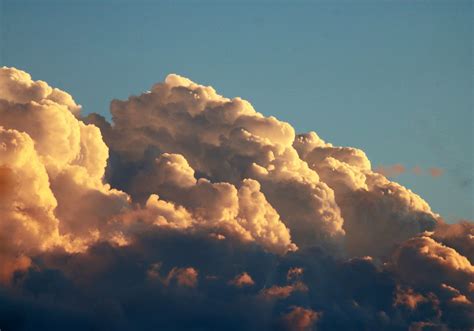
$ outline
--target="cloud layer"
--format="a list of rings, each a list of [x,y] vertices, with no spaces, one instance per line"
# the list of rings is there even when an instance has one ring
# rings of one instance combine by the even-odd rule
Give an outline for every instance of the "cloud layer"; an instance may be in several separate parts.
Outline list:
[[[49,329],[115,329],[298,330],[379,329],[401,330],[448,329],[468,330],[474,327],[473,222],[446,225],[421,197],[373,170],[363,150],[333,146],[313,132],[298,135],[289,124],[261,114],[242,98],[229,99],[218,94],[212,87],[199,85],[186,78],[171,74],[144,94],[111,102],[112,124],[96,113],[82,118],[80,108],[69,94],[32,78],[22,70],[0,68],[0,220],[0,328],[30,330],[42,326]]]

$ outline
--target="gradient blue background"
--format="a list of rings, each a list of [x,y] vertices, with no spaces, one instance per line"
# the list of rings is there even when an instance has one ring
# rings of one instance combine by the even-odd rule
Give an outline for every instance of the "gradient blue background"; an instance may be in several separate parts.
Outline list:
[[[0,65],[12,66],[28,71],[34,78],[43,80],[70,93],[83,107],[84,113],[97,112],[107,116],[110,100],[140,93],[172,72],[186,76],[197,82],[213,86],[222,94],[229,97],[240,96],[250,101],[258,111],[289,122],[300,132],[314,130],[324,139],[337,145],[356,146],[367,153],[374,166],[400,163],[409,168],[415,166],[444,168],[444,175],[436,178],[405,173],[395,179],[426,199],[435,210],[451,221],[461,218],[474,219],[473,168],[473,1],[305,1],[254,2],[192,1],[163,2],[117,1],[0,1]]]

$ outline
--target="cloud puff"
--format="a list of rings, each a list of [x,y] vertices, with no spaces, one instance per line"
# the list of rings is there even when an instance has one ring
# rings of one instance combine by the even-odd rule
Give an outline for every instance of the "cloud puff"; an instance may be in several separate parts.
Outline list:
[[[206,179],[195,180],[193,170],[181,155],[164,153],[155,160],[155,165],[149,173],[140,175],[138,182],[149,187],[151,192],[156,192],[172,202],[162,201],[158,195],[151,194],[146,202],[145,207],[137,211],[124,216],[127,220],[131,217],[137,220],[148,220],[149,223],[160,226],[168,226],[192,231],[197,230],[206,230],[216,235],[229,236],[239,238],[243,241],[256,241],[271,251],[283,253],[297,249],[296,245],[292,243],[289,231],[280,219],[278,214],[266,200],[264,195],[260,191],[260,185],[256,180],[244,179],[238,189],[230,183],[212,183]]]
[[[0,256],[2,256],[2,266],[0,274],[2,280],[7,281],[15,269],[23,269],[29,265],[29,255],[46,249],[59,241],[58,222],[54,214],[57,202],[49,186],[48,176],[46,170],[34,148],[34,143],[28,135],[17,130],[5,129],[0,126],[0,210],[1,214],[0,231]]]
[[[435,167],[433,167],[429,169],[429,172],[432,177],[438,177],[442,175],[444,171],[443,170],[443,169]]]
[[[109,179],[113,185],[128,192],[130,187],[140,187],[144,169],[149,169],[156,159],[149,156],[165,153],[182,155],[196,173],[196,177],[203,177],[215,182],[226,182],[239,187],[247,177],[258,181],[262,192],[288,228],[296,245],[313,245],[315,241],[330,242],[343,236],[341,216],[332,191],[304,161],[300,159],[292,145],[295,135],[291,126],[272,117],[267,118],[256,112],[248,102],[239,98],[229,99],[218,95],[213,88],[196,84],[185,78],[170,74],[163,83],[156,84],[149,93],[131,97],[126,101],[113,101],[111,107],[114,126],[107,125],[96,116],[89,117],[89,121],[99,126],[115,160],[109,166]],[[127,171],[131,174],[125,181],[117,174]],[[132,192],[132,198],[140,198],[140,194]],[[294,205],[302,206],[296,214]]]
[[[289,281],[291,280],[300,278],[303,274],[304,273],[304,269],[299,267],[295,267],[290,269],[289,269],[287,273],[287,280]]]
[[[405,289],[399,288],[397,288],[396,297],[395,295],[394,305],[399,306],[405,306],[412,310],[416,309],[417,306],[427,300],[426,299],[423,295],[422,295],[413,291],[413,289],[409,288]]]
[[[445,245],[454,249],[461,254],[467,258],[472,265],[474,262],[474,222],[466,220],[461,220],[457,223],[453,224],[448,224],[443,222],[439,223],[435,230],[431,235],[435,240]]]
[[[306,292],[308,289],[304,283],[300,282],[295,283],[290,285],[283,286],[279,286],[275,285],[271,287],[263,289],[261,292],[261,297],[267,300],[278,299],[284,299],[288,297],[295,292]]]
[[[154,263],[150,265],[147,274],[148,278],[152,280],[158,280],[162,282],[166,286],[170,286],[173,281],[179,286],[190,287],[196,287],[198,280],[198,271],[192,267],[188,267],[182,268],[174,267],[170,270],[166,276],[160,276],[161,263]]]
[[[253,286],[255,283],[251,276],[246,272],[244,272],[236,276],[230,282],[229,280],[229,284],[233,285],[240,288],[242,287],[249,286]]]
[[[387,255],[396,245],[425,230],[432,230],[439,221],[439,216],[432,212],[428,204],[420,197],[404,187],[371,170],[370,162],[363,151],[348,147],[335,147],[319,138],[315,132],[299,135],[295,141],[294,145],[299,154],[329,187],[334,191],[335,199],[340,209],[344,221],[343,228],[346,233],[345,239],[346,249],[351,255],[362,256],[368,255],[375,256]]]
[[[33,81],[28,73],[14,68],[2,67],[0,70],[0,91],[1,99],[18,104],[27,104],[31,102],[46,103],[49,101],[65,106],[70,111],[75,114],[79,113],[81,106],[77,105],[71,96],[67,93],[59,89],[50,87],[45,81]]]
[[[286,314],[282,316],[282,319],[281,319],[287,330],[301,331],[308,330],[315,330],[313,327],[314,323],[317,321],[321,314],[310,309],[306,309],[302,307],[292,307],[292,310]]]
[[[27,256],[36,252],[58,246],[70,251],[85,249],[90,241],[99,236],[100,229],[108,217],[128,204],[128,197],[124,193],[114,190],[102,182],[108,156],[108,149],[102,140],[98,127],[85,124],[76,118],[79,108],[67,93],[50,87],[44,82],[31,80],[30,76],[24,72],[9,68],[1,68],[0,73],[0,109],[1,151],[0,166],[2,170],[2,180],[5,184],[1,197],[3,226],[10,239],[4,240],[13,244],[5,244],[2,250],[13,258],[20,253]]]
[[[394,254],[393,260],[397,271],[402,278],[407,282],[419,286],[437,286],[441,284],[446,284],[468,293],[470,284],[474,279],[474,267],[466,257],[460,254],[455,250],[442,244],[427,236],[421,236],[410,239],[401,245]]]

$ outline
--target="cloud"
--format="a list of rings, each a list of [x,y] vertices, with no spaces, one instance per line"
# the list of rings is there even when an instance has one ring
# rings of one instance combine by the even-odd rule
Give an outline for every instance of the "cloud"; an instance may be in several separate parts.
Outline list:
[[[82,118],[79,107],[70,95],[11,67],[0,69],[0,325],[1,329],[111,329],[118,330],[141,329],[267,330],[289,329],[302,330],[373,329],[412,330],[429,328],[467,330],[474,328],[474,285],[472,221],[446,224],[419,195],[377,173],[362,149],[339,147],[324,141],[315,132],[297,134],[289,124],[256,112],[250,103],[242,99],[221,97],[212,87],[199,85],[184,77],[172,74],[143,94],[111,102],[112,124],[95,113]]]
[[[300,282],[295,283],[290,285],[282,286],[274,286],[266,288],[261,291],[261,297],[267,300],[278,299],[284,299],[288,297],[295,292],[306,292],[308,289],[305,284]]]
[[[421,303],[427,300],[424,296],[415,292],[410,288],[404,289],[398,288],[396,294],[394,302],[394,305],[399,306],[405,306],[412,310],[416,309],[417,306]]]
[[[411,239],[402,244],[394,254],[393,261],[400,276],[407,282],[412,284],[426,287],[437,286],[441,284],[446,284],[468,293],[470,283],[474,278],[474,267],[466,257],[458,253],[455,249],[446,246],[436,241],[432,238],[428,236],[423,235]]]
[[[227,183],[212,183],[205,179],[200,179],[187,186],[180,186],[174,182],[174,187],[164,191],[165,198],[173,195],[174,202],[166,202],[157,195],[151,194],[146,202],[145,207],[122,215],[117,219],[123,219],[122,223],[129,224],[142,220],[157,226],[172,227],[189,231],[207,230],[214,236],[228,236],[235,237],[248,242],[256,241],[272,252],[283,253],[297,249],[296,245],[291,242],[289,231],[281,221],[278,215],[260,191],[260,184],[254,180],[245,179],[238,190],[234,185]],[[172,177],[168,176],[166,181],[173,181]],[[173,165],[168,161],[167,166]]]
[[[445,331],[449,329],[444,325],[442,325],[430,322],[414,322],[410,325],[409,330],[410,331],[417,331],[430,330]]]
[[[299,267],[295,267],[290,269],[289,269],[287,273],[287,280],[289,281],[291,280],[300,278],[303,274],[304,273],[304,269]]]
[[[407,168],[402,164],[398,163],[391,165],[385,165],[387,166],[381,165],[377,166],[374,170],[374,172],[378,173],[387,177],[394,178],[406,172]],[[426,172],[432,177],[439,177],[443,175],[444,171],[442,168],[436,167],[432,167],[424,169],[419,166],[415,166],[411,168],[411,172],[415,175],[422,175]]]
[[[315,330],[312,327],[321,315],[321,314],[310,309],[306,309],[302,307],[294,306],[290,312],[284,315],[281,319],[287,330],[301,331],[308,330]]]
[[[174,267],[170,270],[166,276],[161,276],[160,271],[162,264],[160,263],[152,263],[147,271],[148,279],[153,280],[158,280],[166,286],[170,286],[174,281],[178,286],[191,287],[196,287],[198,280],[198,271],[192,267],[188,267],[182,268]]]
[[[90,122],[102,126],[105,139],[116,161],[109,166],[109,178],[112,185],[129,192],[143,176],[143,169],[150,168],[155,156],[162,153],[179,154],[185,158],[198,177],[203,177],[216,183],[225,182],[239,187],[246,178],[258,181],[263,194],[288,227],[296,245],[311,245],[316,240],[332,245],[339,240],[343,234],[341,217],[331,189],[319,180],[318,175],[301,160],[292,145],[295,135],[291,126],[272,117],[267,118],[256,112],[248,102],[239,98],[230,99],[220,96],[212,88],[199,85],[177,75],[169,75],[163,83],[156,84],[149,93],[132,97],[126,101],[113,101],[111,107],[114,125],[109,126],[95,116],[89,118]],[[131,174],[125,181],[118,174],[125,170]],[[302,205],[296,215],[294,204]],[[136,199],[141,195],[132,191],[132,197]]]
[[[166,283],[168,283],[172,280],[175,279],[178,285],[180,286],[195,287],[197,284],[198,278],[198,274],[197,270],[191,267],[186,267],[188,268],[173,268],[169,273],[166,279]]]
[[[113,186],[131,193],[133,199],[141,201],[153,191],[166,199],[176,200],[172,189],[152,174],[157,165],[156,158],[166,154],[180,154],[193,170],[195,178],[205,178],[213,183],[226,182],[239,188],[243,181],[250,178],[258,182],[262,194],[288,229],[293,243],[300,248],[318,244],[337,251],[344,245],[350,254],[359,256],[387,254],[397,243],[425,230],[431,230],[436,224],[438,217],[420,197],[401,186],[372,171],[370,162],[363,151],[347,147],[335,147],[319,138],[314,132],[296,136],[292,127],[272,117],[267,118],[255,111],[249,103],[239,98],[229,99],[218,95],[213,88],[200,85],[178,75],[169,75],[164,82],[153,86],[149,93],[131,97],[125,101],[114,100],[111,107],[113,127],[96,115],[89,117],[87,121],[100,126],[113,159],[108,168],[108,178]],[[384,237],[376,247],[372,243],[379,237]],[[376,208],[378,203],[391,206],[387,208]],[[377,224],[372,224],[369,219],[377,219]],[[124,179],[122,175],[125,171],[129,175]],[[183,176],[191,183],[193,178]],[[361,232],[360,226],[367,227]]]
[[[467,220],[461,220],[457,223],[453,224],[448,224],[443,222],[439,223],[435,230],[431,236],[437,241],[445,245],[454,249],[458,252],[464,256],[469,260],[471,264],[474,263],[474,222]]]
[[[57,247],[70,251],[80,251],[86,249],[89,244],[99,239],[109,217],[130,206],[128,197],[125,193],[112,189],[102,181],[108,156],[108,149],[101,137],[100,130],[94,126],[85,124],[77,118],[80,108],[67,93],[50,87],[43,81],[33,81],[27,73],[11,68],[1,68],[0,73],[0,131],[2,181],[11,187],[2,190],[1,202],[4,233],[10,233],[3,241],[2,254],[8,259],[25,261],[33,254]],[[25,262],[9,264],[24,266]]]
[[[46,103],[51,102],[65,107],[74,114],[78,114],[82,106],[76,104],[72,97],[67,93],[59,89],[50,87],[45,81],[33,81],[28,73],[14,68],[2,67],[0,70],[0,91],[1,99],[17,104],[27,104],[31,102]]]
[[[230,281],[229,280],[229,284],[233,285],[240,288],[242,287],[249,286],[253,286],[255,283],[251,276],[248,273],[244,272],[238,275]]]
[[[2,257],[1,280],[6,281],[10,279],[12,272],[16,269],[24,269],[30,265],[30,255],[44,250],[60,242],[58,227],[58,221],[54,214],[54,210],[57,205],[57,201],[50,189],[48,177],[46,170],[34,148],[34,143],[27,134],[11,129],[5,129],[0,126],[0,182],[2,186],[0,193],[0,209],[1,213],[0,234],[0,256]]]
[[[325,182],[334,192],[335,198],[344,220],[343,228],[345,232],[345,248],[350,255],[359,256],[369,255],[374,256],[387,255],[397,245],[407,239],[426,230],[432,230],[439,221],[439,215],[432,212],[429,206],[422,198],[403,186],[389,180],[382,175],[371,170],[371,165],[364,152],[355,148],[345,147],[335,147],[331,144],[324,142],[314,131],[306,134],[298,135],[294,145],[302,159],[307,161],[309,166],[317,172],[321,180]]]
[[[432,167],[433,168],[429,168],[429,172],[432,177],[437,177],[442,176],[444,171],[440,168]]]

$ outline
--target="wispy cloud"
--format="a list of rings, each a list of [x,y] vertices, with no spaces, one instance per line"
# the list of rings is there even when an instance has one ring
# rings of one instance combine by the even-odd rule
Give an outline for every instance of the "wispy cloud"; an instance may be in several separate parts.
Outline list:
[[[423,168],[419,166],[415,166],[411,168],[408,168],[402,164],[398,164],[391,165],[380,165],[375,167],[374,171],[383,175],[387,177],[394,178],[399,176],[409,171],[413,174],[418,175],[428,175],[432,177],[441,177],[444,173],[444,169],[437,167],[431,167],[423,169]]]

